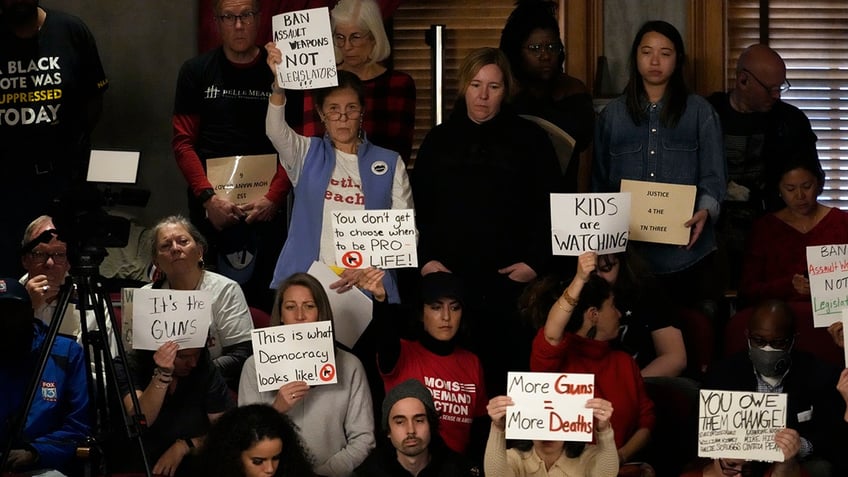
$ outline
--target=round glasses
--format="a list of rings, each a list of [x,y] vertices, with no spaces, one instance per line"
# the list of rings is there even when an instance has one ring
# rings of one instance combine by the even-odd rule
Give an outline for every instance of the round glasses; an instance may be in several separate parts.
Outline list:
[[[345,35],[339,34],[334,34],[334,42],[335,46],[341,48],[347,43],[354,47],[358,47],[364,44],[370,34],[371,33],[353,33],[346,37]]]
[[[551,55],[557,55],[563,51],[563,46],[559,43],[549,43],[545,44],[531,44],[524,47],[532,53],[537,58],[541,56],[543,52],[545,52]]]

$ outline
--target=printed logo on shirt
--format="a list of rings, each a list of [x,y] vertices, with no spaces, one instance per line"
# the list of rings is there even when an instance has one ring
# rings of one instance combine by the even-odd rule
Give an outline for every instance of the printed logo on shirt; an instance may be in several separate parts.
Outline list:
[[[234,99],[261,100],[266,100],[270,95],[270,91],[257,90],[249,89],[245,90],[233,89],[222,89],[215,85],[210,85],[204,92],[204,99],[219,99],[217,98]]]
[[[372,164],[371,169],[372,173],[379,176],[384,175],[388,170],[388,166],[386,162],[382,161],[377,161]]]
[[[44,401],[55,402],[57,401],[57,392],[56,383],[52,382],[42,381],[41,390],[42,398]]]
[[[442,420],[466,423],[471,423],[473,418],[474,402],[476,395],[476,385],[473,383],[462,383],[455,381],[450,381],[428,376],[424,376],[424,384],[430,390],[433,397],[436,410],[440,413]]]

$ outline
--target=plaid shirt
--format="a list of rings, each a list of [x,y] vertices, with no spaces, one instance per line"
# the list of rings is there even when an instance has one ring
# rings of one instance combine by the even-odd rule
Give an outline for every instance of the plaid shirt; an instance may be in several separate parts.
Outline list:
[[[371,143],[396,152],[402,157],[404,163],[408,163],[411,155],[415,123],[416,88],[413,79],[405,73],[388,70],[386,72],[372,79],[363,82],[365,90],[365,100],[363,122],[363,129]],[[302,129],[297,132],[308,137],[324,135],[324,127],[319,118],[313,91],[307,91],[304,95],[304,115]]]

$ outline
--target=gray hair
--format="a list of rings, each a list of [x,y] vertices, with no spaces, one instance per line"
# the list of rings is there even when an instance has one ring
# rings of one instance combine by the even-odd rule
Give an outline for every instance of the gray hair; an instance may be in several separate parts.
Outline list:
[[[331,18],[334,30],[337,23],[353,24],[369,32],[376,41],[370,55],[371,62],[380,62],[389,57],[391,50],[389,42],[382,19],[382,15],[378,4],[373,0],[342,0],[331,10]],[[337,59],[341,56],[339,48],[335,48]]]

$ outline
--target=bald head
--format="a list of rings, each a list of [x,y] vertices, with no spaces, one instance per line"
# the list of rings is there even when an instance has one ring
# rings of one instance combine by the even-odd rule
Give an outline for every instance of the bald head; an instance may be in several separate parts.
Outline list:
[[[791,337],[795,333],[794,313],[790,307],[782,300],[768,300],[757,305],[749,319],[748,326],[749,335],[757,335],[765,337],[768,339],[782,339]]]
[[[768,112],[780,98],[781,87],[786,81],[786,66],[779,54],[768,46],[760,44],[748,46],[741,54],[737,62],[735,87],[732,93],[733,107],[741,112]]]

